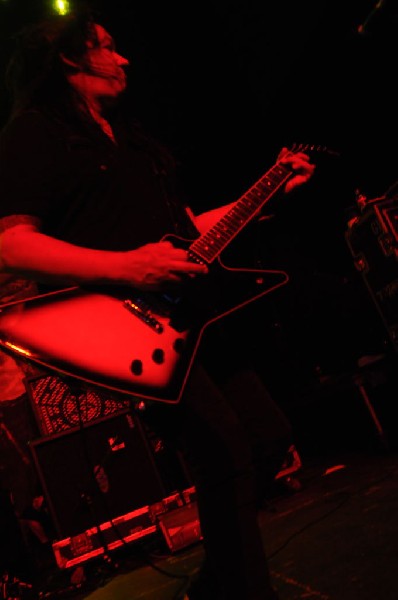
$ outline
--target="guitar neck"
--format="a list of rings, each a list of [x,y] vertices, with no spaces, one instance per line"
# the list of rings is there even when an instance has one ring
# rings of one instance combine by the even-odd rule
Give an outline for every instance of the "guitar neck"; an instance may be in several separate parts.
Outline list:
[[[270,199],[281,186],[288,180],[292,173],[290,168],[282,164],[277,163],[270,169],[246,192],[241,196],[233,206],[211,229],[201,236],[191,244],[189,251],[191,255],[200,259],[209,264],[222,252],[237,234]]]

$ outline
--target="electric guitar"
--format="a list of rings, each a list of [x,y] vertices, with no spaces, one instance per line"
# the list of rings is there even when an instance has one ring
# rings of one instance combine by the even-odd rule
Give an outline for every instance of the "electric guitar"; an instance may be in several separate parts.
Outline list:
[[[204,330],[213,322],[289,282],[285,271],[229,268],[222,262],[221,255],[230,243],[293,174],[288,166],[277,162],[257,181],[209,231],[194,240],[187,240],[171,234],[165,237],[175,245],[187,250],[189,260],[206,264],[209,268],[209,274],[181,286],[178,291],[149,293],[138,291],[104,293],[75,287],[30,298],[0,306],[0,348],[63,376],[71,377],[83,384],[98,386],[114,392],[140,399],[172,403],[179,403]],[[315,150],[312,146],[297,146],[292,152]]]

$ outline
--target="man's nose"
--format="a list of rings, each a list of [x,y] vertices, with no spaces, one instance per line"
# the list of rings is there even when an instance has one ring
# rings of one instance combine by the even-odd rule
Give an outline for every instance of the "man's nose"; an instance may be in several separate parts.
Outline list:
[[[128,66],[129,64],[129,60],[117,53],[115,53],[116,59],[117,64],[120,66]]]

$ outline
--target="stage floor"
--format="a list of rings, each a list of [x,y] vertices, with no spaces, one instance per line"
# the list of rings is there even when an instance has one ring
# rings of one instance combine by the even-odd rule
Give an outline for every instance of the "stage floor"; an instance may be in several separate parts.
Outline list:
[[[260,518],[274,586],[279,592],[282,600],[398,600],[397,562],[398,554],[398,453],[396,449],[380,450],[374,448],[341,454],[332,452],[329,456],[304,458],[302,466],[295,474],[302,487],[297,491],[282,491],[271,498],[260,514]],[[112,553],[110,564],[101,558],[86,562],[78,572],[57,570],[48,574],[45,587],[41,591],[41,598],[70,597],[81,600],[174,600],[186,586],[190,577],[195,577],[203,559],[202,543],[198,542],[172,554],[161,535],[155,534],[132,543]],[[79,586],[69,585],[72,574],[78,579],[83,574],[85,579]]]

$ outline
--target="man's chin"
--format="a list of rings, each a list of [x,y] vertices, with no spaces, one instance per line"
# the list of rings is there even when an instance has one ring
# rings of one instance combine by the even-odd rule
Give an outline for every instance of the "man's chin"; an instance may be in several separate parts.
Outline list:
[[[104,95],[101,98],[101,105],[105,108],[111,108],[116,105],[117,105],[120,99],[123,94],[124,90],[119,92],[115,92],[114,94]]]

